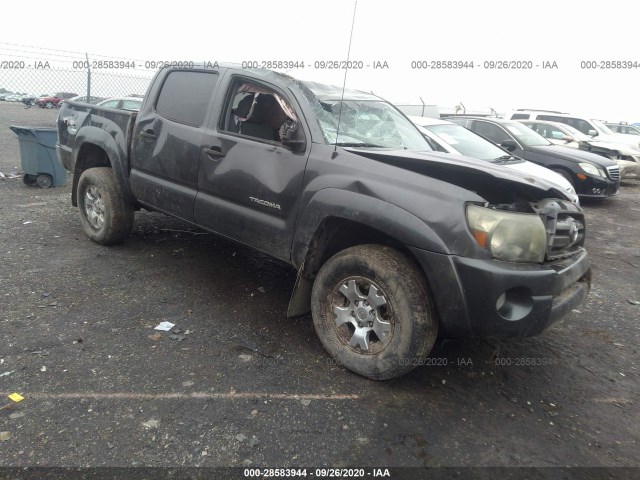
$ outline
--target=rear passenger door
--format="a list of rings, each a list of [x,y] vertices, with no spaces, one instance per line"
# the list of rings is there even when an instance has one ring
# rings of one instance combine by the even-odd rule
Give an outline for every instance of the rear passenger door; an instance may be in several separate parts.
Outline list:
[[[209,70],[169,70],[156,80],[137,118],[132,140],[131,167],[130,181],[133,193],[140,202],[164,212],[190,221],[194,219],[193,211],[198,185],[198,168],[202,138],[218,79],[218,72]]]

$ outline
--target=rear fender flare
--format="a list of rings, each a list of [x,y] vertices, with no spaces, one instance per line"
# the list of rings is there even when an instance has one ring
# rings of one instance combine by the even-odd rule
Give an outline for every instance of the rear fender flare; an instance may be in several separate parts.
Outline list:
[[[120,145],[126,145],[126,138],[111,137],[105,130],[92,126],[85,126],[78,131],[72,152],[74,160],[75,169],[74,174],[74,190],[82,170],[79,166],[81,165],[79,155],[83,146],[87,144],[91,144],[104,150],[107,156],[115,178],[118,190],[127,202],[134,202],[135,200],[129,186],[128,179],[128,171],[126,159],[128,158],[128,152],[122,149]]]

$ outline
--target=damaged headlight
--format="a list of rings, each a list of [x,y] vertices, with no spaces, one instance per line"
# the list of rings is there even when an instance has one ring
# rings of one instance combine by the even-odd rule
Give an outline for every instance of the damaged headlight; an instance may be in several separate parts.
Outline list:
[[[544,225],[540,217],[534,214],[521,213],[496,210],[475,205],[468,205],[466,213],[469,227],[474,238],[480,246],[489,250],[496,259],[512,262],[532,262],[543,263],[546,252],[546,233]]]

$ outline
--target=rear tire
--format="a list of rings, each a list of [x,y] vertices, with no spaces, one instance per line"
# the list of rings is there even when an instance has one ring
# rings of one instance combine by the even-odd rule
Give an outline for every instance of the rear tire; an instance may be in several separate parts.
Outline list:
[[[112,169],[107,167],[96,167],[84,171],[79,180],[77,190],[78,205],[82,227],[86,235],[94,241],[103,245],[112,245],[123,241],[132,230],[134,213],[133,206],[125,201],[117,188]]]
[[[357,373],[375,380],[384,380],[402,376],[421,364],[431,350],[437,337],[438,325],[436,313],[432,305],[426,281],[422,272],[416,264],[406,256],[393,248],[379,245],[360,245],[343,250],[328,260],[321,268],[314,282],[312,293],[312,313],[315,329],[324,347],[336,362]]]

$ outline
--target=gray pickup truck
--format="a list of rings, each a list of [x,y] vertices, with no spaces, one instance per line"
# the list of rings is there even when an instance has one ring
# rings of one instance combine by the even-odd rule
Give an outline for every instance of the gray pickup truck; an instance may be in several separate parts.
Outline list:
[[[232,65],[218,65],[214,68],[163,68],[154,77],[138,113],[66,101],[58,116],[58,157],[73,176],[72,205],[79,207],[82,228],[91,239],[106,246],[126,239],[132,228],[135,210],[142,208],[162,212],[284,260],[297,269],[298,275],[287,313],[290,317],[310,313],[322,344],[338,363],[357,373],[379,380],[401,376],[423,362],[438,337],[519,337],[537,335],[584,300],[590,288],[590,261],[584,248],[585,222],[583,213],[553,184],[480,160],[433,152],[415,126],[389,103],[373,95],[295,79],[267,70],[244,70]]]

